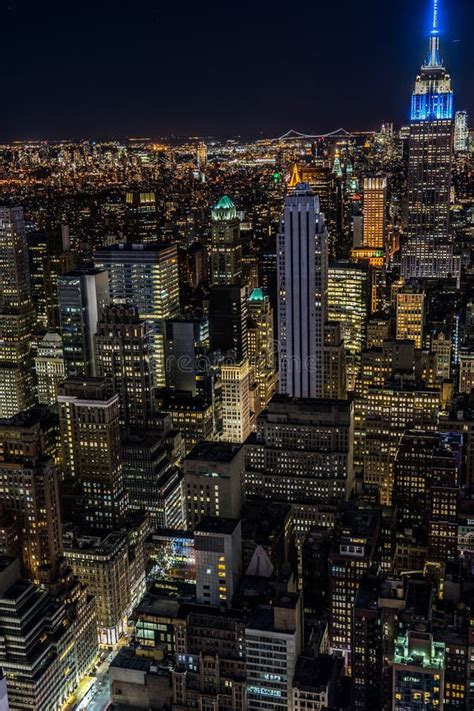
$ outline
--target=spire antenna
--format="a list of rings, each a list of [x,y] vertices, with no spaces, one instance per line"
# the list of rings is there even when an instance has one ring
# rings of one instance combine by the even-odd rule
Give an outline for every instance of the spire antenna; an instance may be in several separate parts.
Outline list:
[[[426,66],[431,67],[438,67],[441,65],[440,52],[439,20],[439,0],[433,0],[433,6],[432,27],[429,39],[429,51],[425,67]]]
[[[432,32],[438,32],[439,28],[438,19],[438,0],[433,0],[433,17],[432,28]]]

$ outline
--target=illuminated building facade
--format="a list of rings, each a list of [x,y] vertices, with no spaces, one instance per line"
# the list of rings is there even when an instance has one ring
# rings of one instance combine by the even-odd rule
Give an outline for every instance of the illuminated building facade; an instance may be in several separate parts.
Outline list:
[[[452,246],[448,244],[449,236],[449,213],[451,186],[451,169],[453,150],[454,124],[453,93],[450,76],[443,65],[440,53],[440,32],[438,18],[438,2],[434,0],[432,29],[430,33],[428,55],[417,77],[414,91],[412,96],[408,168],[408,220],[405,243],[402,248],[402,273],[405,278],[418,277],[445,277],[453,272]]]
[[[128,238],[131,242],[142,243],[153,243],[158,241],[158,206],[155,192],[127,192],[125,196],[126,219],[126,230]]]
[[[379,546],[380,526],[379,514],[375,511],[367,511],[359,510],[348,504],[342,511],[336,526],[332,549],[329,558],[330,627],[329,632],[331,650],[344,656],[346,664],[350,670],[353,621],[353,609],[359,581],[375,565]]]
[[[151,345],[148,324],[140,318],[136,307],[123,305],[110,305],[103,310],[98,322],[95,340],[96,366],[97,376],[105,378],[107,393],[110,397],[117,393],[120,399],[120,420],[122,424],[145,427],[151,418],[153,407],[153,395],[151,365]]]
[[[344,342],[341,335],[341,324],[329,320],[325,325],[324,368],[324,397],[328,399],[345,399],[347,396],[347,375],[346,354]]]
[[[244,467],[244,452],[242,446],[221,442],[201,442],[195,446],[183,461],[183,504],[185,512],[185,522],[186,530],[193,531],[203,516],[219,516],[236,519],[240,517]]]
[[[354,482],[353,461],[353,412],[351,403],[345,400],[291,399],[286,396],[276,395],[257,419],[256,430],[245,444],[245,491],[248,498],[255,500],[269,500],[290,504],[293,509],[296,535],[303,537],[317,521],[317,508],[319,504],[339,503],[347,499],[352,491]]]
[[[444,681],[445,645],[441,642],[435,642],[432,635],[427,631],[421,631],[410,630],[405,634],[399,636],[396,640],[393,662],[393,711],[403,711],[407,708],[411,709],[422,708],[428,711],[435,711],[443,708],[444,694]]]
[[[67,375],[78,376],[94,376],[96,372],[95,347],[94,339],[97,329],[97,324],[103,309],[109,304],[109,281],[106,270],[82,269],[58,277],[58,292],[60,327],[64,353],[65,367]]]
[[[0,417],[10,417],[34,404],[34,394],[32,374],[31,335],[33,323],[33,309],[27,247],[23,211],[21,207],[0,207],[0,341],[3,345],[0,349]]]
[[[67,225],[53,228],[49,228],[42,232],[35,232],[28,235],[28,248],[30,269],[32,297],[35,309],[35,327],[40,331],[47,329],[55,330],[59,328],[58,295],[57,281],[60,275],[73,271],[76,267],[79,255],[70,250],[69,229]]]
[[[58,472],[48,445],[49,436],[46,431],[50,428],[46,408],[36,407],[8,419],[0,419],[0,505],[2,509],[11,512],[12,524],[18,543],[18,549],[2,551],[5,553],[18,555],[21,561],[24,574],[35,582],[40,582],[40,566],[49,566],[54,573],[62,553],[61,528],[61,516]]]
[[[459,487],[461,478],[463,440],[458,433],[443,433],[408,430],[403,434],[398,447],[394,467],[394,482],[393,499],[397,509],[399,522],[408,527],[424,524],[427,530],[429,524],[437,529],[440,543],[450,533],[442,525],[443,521],[455,523],[457,514],[457,504],[454,505],[454,510],[448,511],[453,506],[448,506],[449,496],[447,489]],[[443,518],[438,500],[442,489],[445,489],[444,504],[447,515]]]
[[[5,640],[0,651],[0,663],[7,681],[9,708],[39,711],[46,709],[61,709],[71,694],[75,692],[84,675],[89,672],[97,656],[96,618],[94,601],[86,598],[84,591],[79,591],[80,598],[72,604],[60,601],[44,589],[21,577],[17,561],[3,557],[0,567],[0,633]]]
[[[259,607],[245,631],[245,647],[247,670],[247,711],[281,711],[293,708],[293,679],[298,658],[302,648],[301,629],[302,600],[298,594],[289,594],[274,601],[273,605]]]
[[[439,410],[439,392],[409,383],[405,384],[388,379],[383,387],[371,386],[363,403],[362,426],[364,433],[363,458],[364,483],[378,487],[381,504],[390,505],[392,498],[394,460],[400,438],[406,428],[435,429]]]
[[[223,441],[234,443],[244,443],[251,431],[250,394],[250,371],[248,358],[238,363],[221,365],[222,428],[222,433],[221,437]]]
[[[165,386],[164,339],[164,320],[177,316],[179,312],[178,258],[176,245],[166,245],[120,244],[94,252],[94,261],[97,268],[107,270],[109,274],[110,297],[113,303],[132,304],[137,308],[140,318],[149,322],[153,352],[153,382],[156,387]]]
[[[468,116],[466,111],[457,111],[455,115],[454,149],[454,153],[465,153],[469,151],[469,137]]]
[[[73,514],[81,518],[89,530],[112,529],[121,524],[127,509],[127,498],[123,483],[122,458],[118,395],[107,396],[106,382],[100,378],[69,378],[61,384],[58,393],[63,463],[65,483],[70,488],[73,505]]]
[[[324,218],[320,210],[319,199],[305,183],[299,183],[285,199],[278,241],[278,276],[279,298],[278,305],[280,393],[294,397],[311,398],[323,397],[324,389],[324,326],[327,319],[328,281],[328,241]]]
[[[63,347],[61,336],[56,333],[47,333],[39,344],[37,354],[34,361],[37,383],[38,402],[41,404],[54,405],[57,399],[57,393],[58,385],[66,376]]]
[[[260,288],[254,288],[251,293],[248,300],[248,351],[250,366],[258,388],[260,409],[264,409],[275,393],[277,386],[277,377],[274,348],[273,311],[271,307],[269,296],[265,294]]]
[[[181,483],[182,476],[177,464],[184,455],[184,443],[180,432],[173,429],[170,414],[154,417],[154,429],[127,428],[122,435],[123,469],[124,486],[127,492],[129,510],[137,512],[146,511],[153,526],[170,528],[183,527]]]
[[[239,520],[222,517],[207,516],[202,518],[195,530],[196,590],[196,600],[199,604],[231,607],[233,595],[236,591],[241,574],[242,561],[241,524]]]
[[[104,538],[89,536],[68,539],[64,554],[75,575],[88,589],[95,598],[97,609],[98,641],[101,646],[115,646],[126,630],[127,617],[145,590],[145,573],[143,552],[136,551],[135,566],[129,564],[129,541],[126,533],[112,532]],[[143,540],[139,545],[143,546]]]
[[[385,177],[368,177],[364,179],[363,188],[363,247],[371,249],[384,250],[386,245],[386,202],[387,182]]]
[[[328,268],[328,320],[341,324],[341,335],[345,346],[347,362],[347,390],[354,390],[360,366],[361,353],[365,346],[366,338],[366,328],[369,306],[368,302],[369,296],[368,277],[367,272],[363,267],[347,262],[338,262]]]
[[[211,277],[211,286],[227,286],[237,284],[242,281],[242,246],[240,236],[240,223],[234,203],[228,196],[223,196],[212,209],[212,231],[210,251]]]
[[[397,340],[412,340],[415,344],[416,348],[421,349],[423,345],[424,328],[425,318],[425,294],[422,290],[406,287],[397,292],[396,331],[396,336]]]

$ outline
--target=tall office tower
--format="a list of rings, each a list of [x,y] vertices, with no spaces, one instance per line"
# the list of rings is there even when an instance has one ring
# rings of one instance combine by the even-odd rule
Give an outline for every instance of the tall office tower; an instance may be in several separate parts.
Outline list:
[[[464,153],[469,151],[469,138],[468,115],[466,111],[457,111],[455,115],[454,145],[454,153]]]
[[[59,328],[58,294],[57,281],[59,276],[74,270],[78,261],[78,255],[70,250],[69,229],[67,225],[48,228],[44,231],[31,233],[28,236],[28,247],[31,281],[32,298],[35,309],[35,324],[37,329],[41,331],[48,329],[55,330]]]
[[[165,328],[165,342],[166,376],[167,386],[176,391],[183,391],[210,399],[212,394],[212,381],[210,363],[207,356],[209,349],[209,323],[206,317],[191,319],[185,319],[177,318],[166,321]]]
[[[247,707],[245,679],[246,675],[245,652],[242,645],[245,629],[245,615],[241,611],[200,606],[190,606],[188,614],[181,615],[179,622],[180,638],[176,648],[176,665],[172,672],[173,705],[176,709],[203,708],[208,704],[213,708],[223,707],[228,711],[246,711]],[[170,630],[170,636],[174,636],[174,623]]]
[[[374,314],[367,322],[367,340],[366,345],[367,349],[378,348],[382,348],[385,341],[390,338],[391,322],[389,316],[384,313],[380,313],[378,314]]]
[[[203,516],[219,516],[236,519],[240,518],[244,467],[244,452],[241,446],[228,443],[200,442],[191,451],[182,462],[183,474],[183,505],[185,510],[186,530],[193,531]]]
[[[214,606],[224,605],[230,608],[232,604],[232,600],[242,573],[242,549],[241,526],[240,520],[221,517],[208,516],[201,519],[194,532],[195,557],[196,561],[196,603]]]
[[[397,293],[396,324],[396,336],[397,340],[413,340],[416,348],[421,349],[423,346],[424,326],[425,320],[425,294],[423,290],[410,287],[405,287]]]
[[[244,443],[251,432],[250,389],[250,375],[248,358],[234,364],[225,364],[221,365],[222,431],[221,439],[231,443]]]
[[[440,52],[440,37],[438,21],[438,0],[433,0],[433,21],[429,41],[428,55],[417,77],[412,99],[408,165],[408,220],[405,243],[402,248],[401,270],[404,277],[446,277],[453,272],[452,247],[449,243],[449,215],[454,122],[451,78],[442,63]]]
[[[363,247],[379,250],[384,250],[386,241],[386,203],[387,181],[385,177],[365,177],[363,185]]]
[[[247,288],[249,292],[259,287],[259,257],[255,254],[248,254],[242,257],[242,282]]]
[[[459,357],[459,375],[458,386],[459,392],[469,395],[474,388],[474,348],[471,346],[465,346],[460,348]]]
[[[234,203],[228,196],[223,196],[212,209],[212,230],[210,250],[211,286],[227,286],[242,283],[242,247],[240,237],[240,223]]]
[[[342,260],[329,267],[328,276],[328,320],[341,323],[341,333],[346,351],[347,367],[347,390],[355,390],[355,383],[360,369],[361,353],[365,346],[366,336],[366,326],[369,310],[369,288],[367,271],[362,267]]]
[[[335,535],[329,561],[330,619],[329,626],[330,646],[332,653],[336,652],[344,656],[347,667],[351,668],[351,650],[354,604],[359,582],[366,573],[375,572],[378,564],[377,554],[380,541],[380,513],[374,510],[357,509],[353,504],[348,504],[341,512],[336,525]]]
[[[127,533],[116,531],[110,533],[103,538],[90,535],[76,537],[68,536],[65,540],[65,548],[64,553],[66,560],[79,580],[86,585],[90,594],[94,596],[97,602],[97,621],[99,644],[105,646],[113,646],[120,640],[126,629],[126,619],[145,592],[145,573],[143,551],[143,540],[137,542],[137,546],[131,547]]]
[[[278,241],[279,246],[278,267],[279,298],[278,311],[280,350],[280,393],[303,398],[322,398],[324,390],[324,326],[327,316],[328,246],[324,217],[320,210],[319,200],[305,183],[299,183],[291,194],[286,197]]]
[[[41,404],[54,405],[57,399],[57,391],[58,385],[66,376],[63,347],[61,337],[58,333],[47,332],[39,344],[37,354],[34,360],[37,383],[38,402]]]
[[[277,386],[277,374],[275,360],[275,350],[273,324],[273,311],[271,307],[269,296],[264,294],[261,288],[256,288],[251,292],[248,302],[248,352],[250,365],[259,391],[259,400],[261,409],[264,409],[275,393]]]
[[[208,256],[205,247],[201,243],[196,241],[188,247],[184,246],[180,246],[178,254],[179,266],[179,272],[180,288],[185,287],[189,289],[196,289],[207,279],[208,268],[207,264],[208,260]]]
[[[76,691],[81,680],[90,669],[98,654],[97,634],[94,600],[85,600],[81,590],[82,601],[59,601],[42,587],[38,587],[30,581],[21,578],[17,561],[4,557],[0,564],[0,634],[4,640],[0,653],[0,664],[6,677],[10,709],[29,709],[33,711],[61,709],[71,694]]]
[[[96,374],[95,346],[94,339],[97,329],[97,324],[103,309],[109,304],[109,279],[108,274],[105,270],[81,269],[58,277],[58,292],[60,327],[63,344],[65,365],[67,375],[76,376],[92,376]]]
[[[301,538],[318,522],[317,509],[320,504],[338,503],[347,499],[352,491],[354,483],[353,460],[353,409],[350,401],[330,400],[292,399],[286,396],[277,395],[273,398],[268,407],[257,419],[256,431],[247,442],[245,448],[245,490],[247,498],[260,500],[265,499],[290,504],[293,509],[296,534]]]
[[[260,605],[245,630],[245,652],[247,668],[247,711],[293,711],[293,681],[297,661],[302,648],[302,600],[298,594],[290,593],[276,598],[272,605]]]
[[[247,333],[248,309],[246,290],[242,285],[212,287],[209,297],[209,323],[210,345],[211,351],[220,351],[224,354],[234,356],[236,361],[246,358],[248,354],[248,337]]]
[[[325,325],[324,366],[324,397],[328,399],[345,399],[347,396],[347,373],[345,345],[341,335],[341,324],[329,321]]]
[[[154,192],[127,192],[125,196],[125,228],[128,241],[132,243],[152,243],[158,241],[158,213],[156,196]]]
[[[392,499],[393,477],[393,467],[398,444],[405,429],[435,429],[439,410],[439,391],[423,387],[412,382],[388,378],[383,386],[377,385],[370,386],[362,404],[361,427],[364,433],[363,456],[364,483],[379,487],[380,500],[383,505],[390,505]]]
[[[445,643],[433,641],[433,635],[427,630],[426,626],[419,624],[419,629],[409,630],[397,637],[392,665],[393,673],[392,690],[392,711],[403,711],[416,708],[437,709],[442,709],[444,705],[445,679]]]
[[[40,566],[50,566],[54,572],[62,552],[60,500],[58,486],[58,472],[48,450],[48,425],[45,408],[36,407],[10,418],[0,420],[0,509],[9,513],[18,543],[19,551],[2,551],[9,554],[14,553],[20,558],[25,576],[37,582],[40,582]]]
[[[137,307],[140,318],[149,322],[152,337],[154,385],[158,387],[165,385],[164,341],[164,321],[177,316],[179,312],[179,291],[177,250],[176,245],[166,245],[121,244],[98,250],[94,255],[95,267],[108,270],[110,279],[109,283],[111,300],[115,303],[130,303]]]
[[[207,147],[204,142],[200,142],[197,148],[196,153],[197,166],[199,170],[205,170],[207,163]]]
[[[354,613],[351,646],[352,696],[355,711],[365,711],[369,709],[384,708],[383,703],[385,692],[383,680],[384,662],[384,646],[383,605],[379,602],[383,594],[384,577],[365,575],[361,581],[354,602]],[[394,610],[398,609],[397,604],[401,606],[404,602],[396,599],[392,602]]]
[[[397,508],[397,518],[403,526],[410,527],[424,525],[427,531],[431,518],[431,507],[426,503],[433,500],[432,487],[443,487],[441,486],[459,487],[461,482],[462,455],[463,443],[460,433],[444,433],[407,430],[402,436],[397,450],[394,467],[393,500]],[[440,538],[443,534],[442,527],[438,526]],[[437,513],[438,522],[443,521]],[[445,502],[447,508],[448,495]]]
[[[453,350],[452,343],[449,337],[442,331],[431,336],[431,350],[435,353],[436,357],[437,377],[439,381],[448,380],[451,378],[451,366]]]
[[[34,404],[31,349],[31,336],[33,317],[27,247],[22,207],[0,207],[0,340],[1,344],[0,353],[0,417],[10,417]]]
[[[65,484],[72,497],[72,515],[81,519],[92,530],[112,529],[120,524],[126,512],[126,495],[123,484],[122,459],[118,395],[108,396],[105,380],[100,378],[75,378],[71,377],[62,383],[58,390],[58,398]]]
[[[183,528],[185,524],[183,518],[182,475],[176,465],[184,455],[184,443],[180,432],[173,430],[171,417],[167,414],[154,418],[154,429],[149,430],[137,428],[126,429],[122,436],[124,486],[128,494],[130,511],[146,511],[153,526],[167,528]]]
[[[136,306],[118,305],[111,304],[104,309],[98,321],[95,339],[96,365],[97,375],[105,379],[107,394],[111,398],[116,392],[119,396],[121,424],[132,425],[145,427],[149,421],[153,410],[153,393],[151,373],[151,349],[149,329],[147,323],[140,319]]]

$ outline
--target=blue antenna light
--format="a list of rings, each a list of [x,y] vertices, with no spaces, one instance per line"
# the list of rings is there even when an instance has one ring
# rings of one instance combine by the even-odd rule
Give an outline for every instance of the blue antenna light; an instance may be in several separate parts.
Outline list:
[[[438,33],[439,29],[439,24],[438,19],[439,21],[438,12],[438,0],[433,0],[433,16],[432,29],[432,33]]]

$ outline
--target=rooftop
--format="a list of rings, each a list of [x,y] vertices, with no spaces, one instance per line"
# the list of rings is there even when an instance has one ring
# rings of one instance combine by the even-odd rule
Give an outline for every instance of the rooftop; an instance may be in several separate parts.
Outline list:
[[[241,445],[222,442],[203,441],[196,444],[185,459],[195,461],[223,462],[230,463],[241,449]]]
[[[227,535],[231,535],[240,523],[240,519],[235,519],[220,517],[205,516],[201,519],[200,523],[196,526],[195,531],[196,534],[203,533],[213,533]]]

